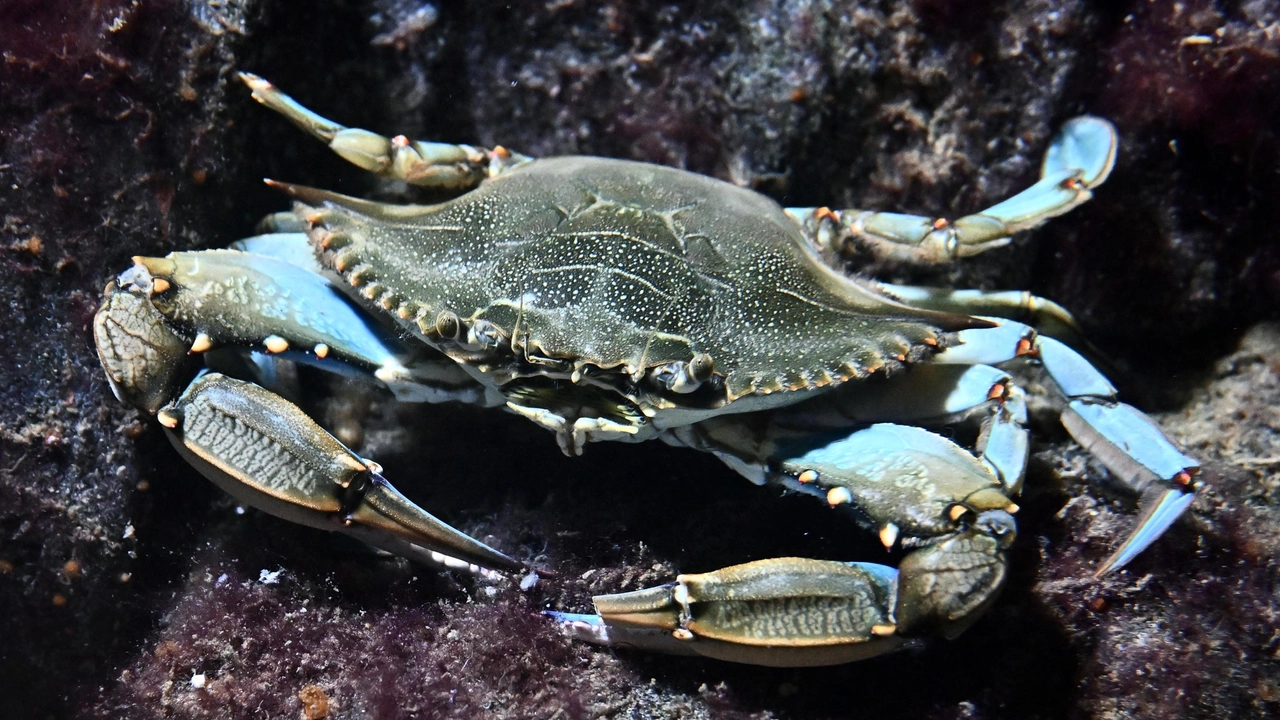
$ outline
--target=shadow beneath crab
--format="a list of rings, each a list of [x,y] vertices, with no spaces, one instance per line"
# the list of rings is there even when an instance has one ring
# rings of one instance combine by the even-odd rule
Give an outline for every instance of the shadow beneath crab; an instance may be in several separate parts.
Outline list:
[[[697,572],[765,557],[796,556],[898,563],[900,552],[890,554],[846,515],[804,496],[782,496],[776,488],[755,488],[707,455],[662,447],[603,444],[590,446],[581,458],[564,458],[545,434],[514,419],[461,408],[424,408],[417,430],[431,438],[430,447],[394,459],[408,467],[456,468],[469,462],[467,480],[427,481],[410,490],[432,509],[452,517],[474,517],[487,505],[513,526],[496,519],[481,523],[504,549],[516,550],[526,559],[542,558],[556,576],[543,579],[529,594],[535,607],[587,612],[593,594],[632,590],[671,581],[678,572]],[[701,698],[711,709],[744,713],[765,709],[804,717],[847,713],[855,701],[860,712],[913,716],[998,695],[1011,717],[1044,714],[1044,708],[1068,708],[1079,670],[1062,620],[1033,593],[1042,560],[1037,541],[1047,532],[1049,544],[1071,541],[1054,528],[1054,513],[1067,501],[1044,467],[1033,467],[1021,517],[1024,535],[1013,551],[1010,577],[1001,598],[982,620],[955,641],[931,641],[904,652],[854,664],[827,668],[785,669],[739,666],[711,660],[647,655],[639,652],[581,648],[581,652],[610,654],[673,694]],[[475,445],[478,434],[493,442]],[[548,625],[538,633],[556,632]]]

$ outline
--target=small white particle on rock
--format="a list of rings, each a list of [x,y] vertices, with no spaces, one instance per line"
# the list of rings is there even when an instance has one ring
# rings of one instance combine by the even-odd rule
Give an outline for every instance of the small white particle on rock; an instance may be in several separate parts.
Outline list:
[[[123,534],[122,539],[132,539],[135,535],[135,529],[132,524],[128,524],[125,529]]]
[[[200,689],[205,687],[207,683],[207,676],[202,673],[195,673],[192,677],[190,683],[193,688]]]
[[[271,585],[279,583],[280,576],[283,571],[283,568],[272,571],[264,569],[260,571],[259,580],[262,584]]]
[[[536,571],[530,571],[521,579],[519,587],[523,591],[528,591],[535,587],[539,578]]]

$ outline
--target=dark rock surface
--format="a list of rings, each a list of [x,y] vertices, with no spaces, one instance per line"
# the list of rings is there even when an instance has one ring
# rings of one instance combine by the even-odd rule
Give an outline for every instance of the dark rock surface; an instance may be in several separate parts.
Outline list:
[[[101,0],[95,3],[12,1],[0,5],[0,295],[9,316],[0,333],[0,575],[0,688],[8,717],[334,717],[1265,717],[1280,712],[1280,478],[1280,333],[1273,324],[1280,301],[1280,143],[1280,2],[1144,2],[605,2],[472,3]],[[990,613],[959,640],[851,666],[797,672],[602,651],[566,642],[536,614],[546,606],[584,611],[592,594],[664,582],[679,570],[699,571],[769,555],[882,558],[883,552],[815,503],[749,487],[712,459],[650,447],[592,447],[582,459],[561,458],[549,436],[521,420],[455,408],[398,407],[341,383],[321,414],[331,426],[347,429],[409,495],[466,531],[559,572],[530,590],[433,573],[237,508],[178,459],[156,427],[112,398],[94,359],[88,327],[103,284],[134,255],[227,244],[284,202],[258,182],[263,175],[355,193],[393,195],[253,103],[231,77],[238,68],[260,73],[328,116],[381,132],[508,146],[535,155],[590,153],[667,163],[752,185],[786,202],[957,214],[987,206],[1032,180],[1046,139],[1064,119],[1084,111],[1111,117],[1123,136],[1119,166],[1093,202],[1001,251],[936,273],[885,269],[913,281],[1030,289],[1067,305],[1118,367],[1120,387],[1206,463],[1207,488],[1187,518],[1125,572],[1098,583],[1089,574],[1133,517],[1132,502],[1107,488],[1104,472],[1041,413],[1010,586]]]

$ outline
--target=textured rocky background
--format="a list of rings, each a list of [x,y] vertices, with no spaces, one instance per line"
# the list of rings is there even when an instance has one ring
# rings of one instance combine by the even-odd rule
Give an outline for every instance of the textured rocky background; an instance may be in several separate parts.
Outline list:
[[[922,717],[926,718],[1265,717],[1280,712],[1280,479],[1280,326],[1279,243],[1280,4],[1274,0],[794,2],[481,2],[204,0],[10,0],[0,5],[0,293],[7,319],[0,330],[0,692],[7,717]],[[592,447],[583,459],[563,459],[547,435],[520,420],[453,408],[401,408],[342,384],[317,412],[380,460],[401,488],[443,517],[508,551],[559,571],[529,591],[425,571],[237,507],[179,461],[156,428],[112,399],[92,354],[89,326],[103,283],[134,255],[226,244],[283,201],[260,184],[263,175],[356,193],[390,194],[251,102],[230,75],[240,68],[260,73],[332,118],[389,133],[508,146],[534,154],[591,153],[668,163],[754,186],[786,202],[957,214],[986,206],[1033,179],[1046,138],[1066,118],[1087,110],[1114,119],[1123,137],[1119,166],[1095,201],[1000,252],[936,273],[887,272],[916,281],[1030,289],[1066,304],[1114,362],[1120,387],[1206,462],[1207,490],[1170,534],[1125,572],[1095,583],[1089,571],[1132,520],[1133,507],[1041,411],[1010,587],[987,616],[959,640],[855,665],[815,670],[775,670],[596,650],[562,640],[536,613],[544,607],[585,610],[590,596],[763,556],[876,557],[877,548],[815,503],[749,487],[710,459],[648,447]]]

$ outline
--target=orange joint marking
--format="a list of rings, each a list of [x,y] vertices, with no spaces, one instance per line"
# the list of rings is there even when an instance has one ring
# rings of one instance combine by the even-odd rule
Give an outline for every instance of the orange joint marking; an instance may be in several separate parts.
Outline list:
[[[1007,387],[1004,381],[1001,381],[994,384],[989,390],[987,396],[987,400],[1004,399],[1007,395]]]
[[[879,537],[887,552],[891,551],[898,538],[900,530],[894,523],[888,523],[879,530]]]
[[[852,502],[853,498],[851,493],[847,488],[838,486],[830,489],[827,494],[827,501],[832,508],[842,504]]]
[[[407,148],[410,144],[410,140],[406,136],[402,135],[398,135],[393,137],[391,141],[394,146],[402,148]]]
[[[306,222],[313,226],[323,225],[323,214],[319,212],[315,212],[310,214],[305,218]]]
[[[263,340],[263,344],[267,351],[272,354],[276,354],[284,352],[289,349],[289,344],[284,338],[274,335],[269,335]]]
[[[1016,346],[1015,353],[1015,357],[1029,356],[1034,357],[1039,356],[1030,337],[1024,337],[1019,340]]]
[[[1063,180],[1062,186],[1066,189],[1076,191],[1083,189],[1083,184],[1080,179],[1073,177]]]
[[[825,206],[815,209],[813,214],[816,221],[829,220],[836,223],[840,223],[840,217],[838,213]]]
[[[326,358],[330,351],[328,344],[320,343],[315,345],[313,350],[316,357],[322,359]]]
[[[797,481],[802,484],[809,484],[817,481],[820,475],[815,471],[811,469],[806,469],[797,476]]]
[[[165,292],[170,289],[171,286],[169,281],[163,278],[158,278],[153,278],[152,285],[152,294],[160,294]]]
[[[932,225],[935,230],[941,230],[949,227],[951,223],[948,219],[939,217],[933,221]]]
[[[204,353],[213,347],[213,343],[211,337],[203,332],[199,332],[194,340],[192,345],[189,350],[189,354]]]
[[[508,160],[511,156],[511,152],[503,146],[497,144],[492,151],[492,155],[499,160]]]
[[[1192,483],[1192,474],[1186,471],[1182,471],[1173,476],[1172,481],[1176,484],[1185,487],[1189,487]]]
[[[921,341],[926,345],[932,347],[937,347],[938,343],[937,339],[932,337],[926,337]]]

